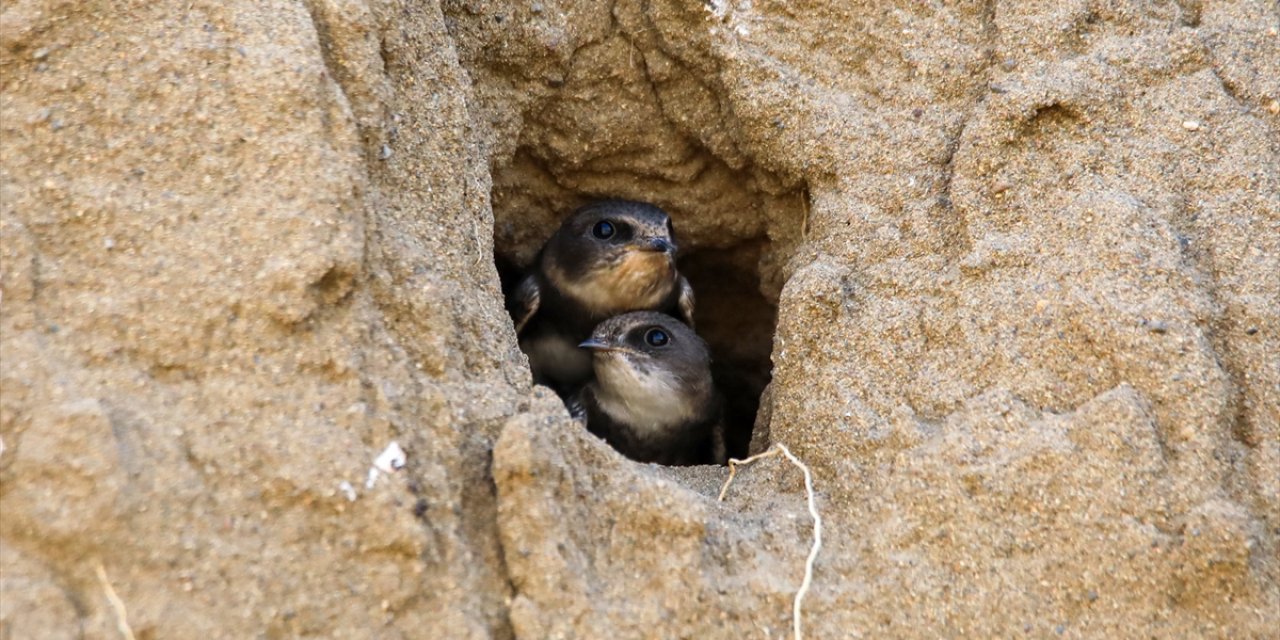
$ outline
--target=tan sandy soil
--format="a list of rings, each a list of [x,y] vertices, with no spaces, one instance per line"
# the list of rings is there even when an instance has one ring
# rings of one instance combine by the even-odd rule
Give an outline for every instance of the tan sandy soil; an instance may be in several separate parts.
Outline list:
[[[750,402],[769,378],[752,446],[783,442],[812,468],[826,537],[805,607],[805,637],[1275,637],[1280,611],[1280,11],[1272,1],[946,3],[782,0],[634,1],[365,0],[137,2],[8,1],[0,13],[0,638],[151,638],[786,638],[811,531],[799,472],[774,458],[741,471],[725,503],[716,499],[726,468],[669,469],[625,460],[571,422],[555,395],[533,386],[501,301],[498,264],[526,262],[568,209],[597,196],[652,200],[672,213],[702,306],[700,326]],[[406,451],[406,467],[368,482],[372,462],[394,440]]]

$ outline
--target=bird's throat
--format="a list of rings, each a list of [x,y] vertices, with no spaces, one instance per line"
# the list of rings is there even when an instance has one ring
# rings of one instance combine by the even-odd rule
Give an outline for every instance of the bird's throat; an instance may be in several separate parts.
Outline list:
[[[703,398],[671,372],[657,365],[645,366],[635,362],[633,357],[623,353],[597,354],[595,369],[599,379],[595,385],[595,394],[600,408],[616,421],[625,424],[642,433],[646,431],[660,432],[685,423],[696,414],[695,408]]]
[[[608,316],[634,310],[656,309],[670,294],[676,282],[676,272],[673,263],[668,254],[661,252],[633,250],[627,252],[618,260],[602,264],[576,278],[567,277],[565,273],[551,270],[548,274],[559,289],[574,298],[595,315]]]

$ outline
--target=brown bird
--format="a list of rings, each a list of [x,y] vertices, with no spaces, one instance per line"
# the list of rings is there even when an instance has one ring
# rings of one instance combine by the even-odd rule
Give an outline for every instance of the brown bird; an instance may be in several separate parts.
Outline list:
[[[721,463],[726,462],[721,399],[713,384],[708,348],[692,329],[669,315],[653,312],[632,312],[606,320],[580,346],[591,351],[594,376],[568,403],[574,416],[585,420],[589,430],[635,461],[678,465]]]
[[[591,356],[578,346],[601,321],[619,314],[639,310],[655,310],[677,315],[692,325],[694,302],[693,290],[676,269],[677,246],[670,217],[658,207],[645,203],[622,200],[607,200],[585,205],[567,218],[541,249],[530,271],[508,297],[508,308],[514,320],[520,347],[528,356],[535,382],[553,387],[563,397],[568,397],[591,375]]]

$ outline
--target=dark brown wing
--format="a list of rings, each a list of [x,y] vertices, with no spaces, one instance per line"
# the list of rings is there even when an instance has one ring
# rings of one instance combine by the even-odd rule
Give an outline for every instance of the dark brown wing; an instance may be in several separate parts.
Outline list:
[[[677,284],[678,294],[678,308],[680,319],[684,321],[690,328],[695,328],[694,318],[695,302],[695,296],[692,288],[685,277],[681,275],[678,280]]]
[[[541,299],[541,287],[535,275],[531,274],[524,278],[508,297],[507,305],[513,319],[517,336],[521,333],[529,321],[538,311]]]
[[[585,403],[584,395],[588,392],[583,388],[578,391],[565,400],[565,405],[572,418],[585,426],[588,421],[588,409]]]

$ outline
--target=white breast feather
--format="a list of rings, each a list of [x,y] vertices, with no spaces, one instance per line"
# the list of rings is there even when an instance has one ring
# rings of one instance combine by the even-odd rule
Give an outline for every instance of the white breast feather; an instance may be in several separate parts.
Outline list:
[[[693,399],[689,397],[681,382],[667,371],[652,369],[646,372],[640,371],[627,362],[625,357],[613,356],[604,359],[596,368],[600,383],[597,387],[596,399],[601,409],[617,420],[640,430],[662,431],[689,421],[694,414]]]

